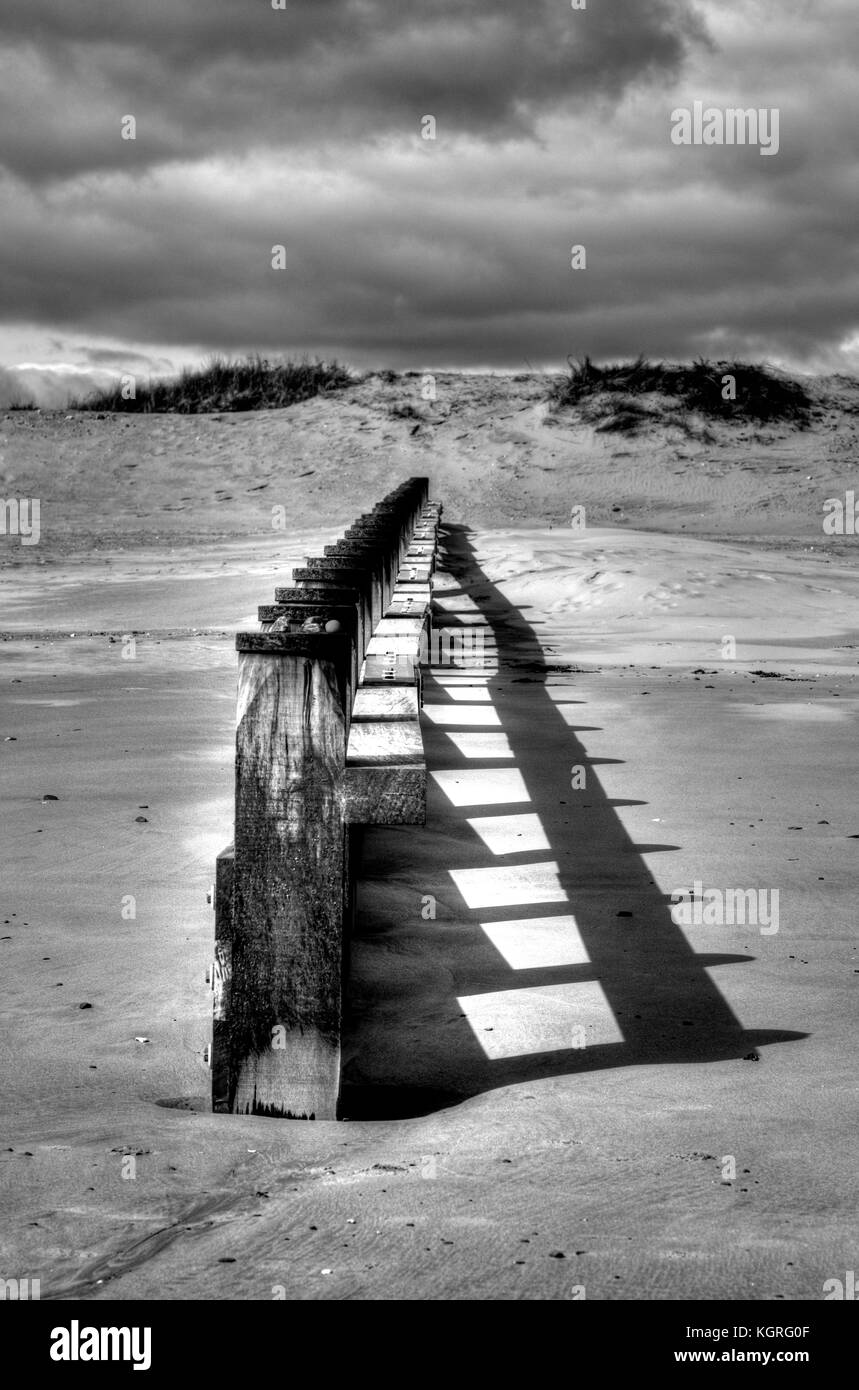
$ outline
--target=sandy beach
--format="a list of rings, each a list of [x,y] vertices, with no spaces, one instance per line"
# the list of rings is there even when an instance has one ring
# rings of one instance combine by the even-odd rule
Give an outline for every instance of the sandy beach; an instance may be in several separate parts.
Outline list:
[[[823,1284],[855,1263],[857,1190],[851,1146],[857,1118],[859,946],[853,903],[859,836],[852,751],[859,694],[859,575],[855,536],[822,533],[823,502],[853,486],[859,388],[842,378],[816,382],[810,427],[666,423],[625,438],[548,408],[546,378],[438,375],[430,402],[417,376],[377,378],[285,410],[202,416],[13,412],[0,416],[0,474],[4,494],[41,499],[39,545],[6,536],[0,549],[0,774],[6,1022],[2,1042],[2,1266],[40,1278],[43,1299],[820,1299]],[[445,524],[436,602],[439,616],[480,625],[497,660],[464,676],[442,666],[427,673],[422,723],[430,777],[427,827],[366,830],[351,972],[342,1123],[211,1115],[204,1050],[211,1034],[212,883],[215,854],[231,841],[236,663],[234,639],[296,566],[400,480],[425,473]],[[670,895],[695,886],[779,891],[779,927],[677,925]]]

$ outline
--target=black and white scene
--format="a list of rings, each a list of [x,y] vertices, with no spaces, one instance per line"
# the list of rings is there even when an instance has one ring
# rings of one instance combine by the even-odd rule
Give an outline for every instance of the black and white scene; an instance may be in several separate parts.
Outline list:
[[[246,1303],[316,1302],[567,1302],[570,1337],[609,1304],[664,1304],[680,1308],[663,1361],[813,1362],[809,1309],[859,1298],[855,1127],[859,1118],[859,814],[853,758],[859,709],[859,13],[854,0],[5,0],[0,15],[0,697],[2,1084],[0,1301],[51,1304],[56,1328],[32,1364],[118,1359],[158,1370],[135,1305]]]

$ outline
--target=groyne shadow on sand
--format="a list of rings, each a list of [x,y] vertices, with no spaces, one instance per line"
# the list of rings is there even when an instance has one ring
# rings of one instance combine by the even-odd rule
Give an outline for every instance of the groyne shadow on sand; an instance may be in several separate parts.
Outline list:
[[[633,844],[617,809],[637,802],[612,800],[601,786],[598,764],[620,760],[590,758],[577,734],[591,728],[574,668],[551,664],[532,625],[481,572],[466,528],[445,526],[435,626],[481,632],[484,663],[432,667],[424,686],[424,740],[430,779],[427,830],[372,830],[365,835],[341,1113],[347,1118],[388,1119],[427,1114],[494,1088],[631,1065],[694,1064],[755,1057],[758,1047],[802,1039],[805,1033],[743,1028],[708,972],[710,966],[748,963],[755,957],[697,950],[671,916],[669,897],[656,884],[644,854],[671,853],[678,846]],[[584,769],[584,785],[572,789],[573,768]]]

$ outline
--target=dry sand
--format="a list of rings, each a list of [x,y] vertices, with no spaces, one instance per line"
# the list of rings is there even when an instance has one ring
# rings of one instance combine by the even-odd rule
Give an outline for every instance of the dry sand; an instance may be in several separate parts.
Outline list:
[[[367,382],[342,395],[267,414],[185,417],[10,414],[0,421],[2,494],[41,498],[41,544],[2,543],[2,914],[6,1014],[3,1034],[2,1275],[41,1278],[42,1297],[64,1298],[440,1298],[591,1299],[821,1299],[823,1282],[855,1266],[857,1192],[851,1144],[856,1122],[858,943],[852,896],[859,845],[852,750],[857,711],[857,538],[822,535],[822,501],[855,485],[856,388],[823,382],[812,428],[656,427],[636,438],[603,435],[544,407],[544,380],[438,376],[436,402],[420,400],[421,378]],[[205,1114],[212,914],[205,900],[215,853],[230,840],[235,684],[233,638],[299,560],[409,473],[427,473],[449,523],[438,607],[454,621],[487,620],[499,670],[465,680],[442,668],[426,685],[424,732],[431,777],[427,828],[367,832],[344,1070],[347,1122],[313,1124]],[[780,930],[675,925],[667,896],[694,884],[780,890]],[[568,526],[576,505],[586,506],[587,529]],[[571,789],[571,767],[586,768],[586,787]],[[283,507],[287,530],[272,529],[272,507]]]

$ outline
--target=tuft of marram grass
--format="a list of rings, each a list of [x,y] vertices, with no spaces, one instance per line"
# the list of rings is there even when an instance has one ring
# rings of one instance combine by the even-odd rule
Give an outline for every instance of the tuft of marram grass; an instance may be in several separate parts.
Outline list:
[[[642,357],[633,362],[598,367],[586,356],[581,362],[571,363],[569,375],[553,383],[549,398],[554,408],[585,405],[594,397],[617,392],[623,397],[623,411],[631,417],[639,413],[642,424],[652,413],[635,406],[633,398],[645,395],[661,395],[675,398],[687,409],[709,417],[727,420],[745,418],[764,423],[789,420],[799,424],[807,424],[812,403],[802,384],[758,364],[698,359],[690,365],[652,364]],[[731,375],[736,381],[736,400],[724,399],[722,379]]]
[[[322,361],[278,362],[256,355],[241,359],[213,358],[199,369],[185,369],[178,378],[150,382],[137,387],[135,398],[125,399],[120,385],[71,401],[69,409],[147,413],[219,413],[283,408],[331,391],[340,390],[355,383],[347,369],[334,362],[328,363]]]

